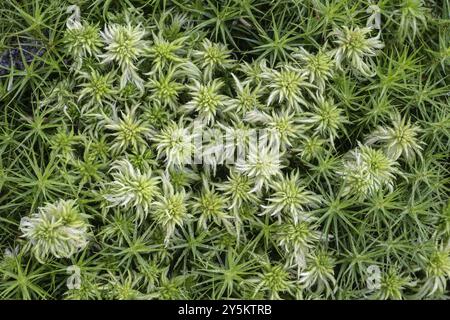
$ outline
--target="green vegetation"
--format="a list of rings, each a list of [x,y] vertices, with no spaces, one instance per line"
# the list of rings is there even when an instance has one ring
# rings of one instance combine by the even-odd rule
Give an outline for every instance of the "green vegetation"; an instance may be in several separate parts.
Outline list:
[[[450,259],[450,0],[133,0],[1,0],[0,5],[0,299],[449,299]]]

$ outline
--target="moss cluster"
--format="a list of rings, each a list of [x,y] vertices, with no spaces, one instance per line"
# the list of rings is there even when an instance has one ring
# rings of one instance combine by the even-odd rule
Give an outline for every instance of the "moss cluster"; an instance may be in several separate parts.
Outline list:
[[[449,297],[450,259],[449,155],[450,151],[450,0],[397,0],[393,1],[337,0],[180,0],[76,1],[62,0],[2,0],[0,10],[0,299],[440,299]],[[68,271],[77,270],[68,283]]]

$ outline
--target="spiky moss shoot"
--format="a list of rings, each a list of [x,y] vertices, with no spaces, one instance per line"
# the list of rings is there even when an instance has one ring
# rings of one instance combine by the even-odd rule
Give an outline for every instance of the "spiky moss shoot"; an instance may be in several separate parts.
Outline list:
[[[281,145],[281,150],[285,150],[292,146],[294,142],[299,138],[304,138],[303,131],[304,133],[304,127],[300,124],[296,113],[292,112],[284,111],[285,112],[273,113],[271,115],[267,122],[269,138],[275,141],[275,145]]]
[[[129,154],[127,156],[128,159],[133,166],[133,167],[137,168],[142,171],[144,171],[157,165],[157,160],[156,162],[155,156],[152,150],[152,149],[149,148],[145,146],[140,146],[140,147]]]
[[[86,247],[88,243],[88,216],[80,212],[76,205],[75,200],[63,200],[61,199],[54,203],[48,203],[42,207],[38,207],[38,212],[33,214],[29,217],[22,218],[20,225],[20,229],[26,239],[30,241],[31,250],[37,259],[42,263],[51,255],[57,258],[68,258],[79,251]]]
[[[287,259],[292,267],[296,267],[300,270],[306,266],[306,257],[309,252],[318,242],[322,236],[321,232],[317,231],[317,226],[312,223],[306,221],[302,221],[296,224],[289,222],[278,226],[275,232],[275,238],[280,246],[284,249]]]
[[[307,81],[307,76],[300,70],[288,65],[284,65],[279,71],[274,69],[265,71],[262,75],[267,82],[267,86],[272,90],[267,100],[267,105],[271,105],[274,103],[280,104],[285,103],[290,108],[297,110],[301,110],[302,106],[309,106],[303,94],[304,90],[312,94],[310,89],[315,88],[315,85],[311,84]]]
[[[330,184],[331,179],[335,179],[339,170],[341,166],[341,159],[337,156],[333,155],[333,153],[329,151],[317,157],[317,163],[308,163],[307,165],[311,170],[312,176],[316,178],[322,178]]]
[[[100,29],[96,26],[85,22],[73,28],[67,28],[64,34],[63,41],[67,49],[68,53],[78,61],[80,62],[80,68],[81,66],[82,58],[91,56],[99,54],[102,43],[100,35]]]
[[[89,71],[81,72],[79,78],[80,81],[84,81],[80,85],[81,89],[78,94],[78,101],[86,101],[87,106],[92,106],[98,104],[112,103],[117,92],[114,86],[115,76],[116,76],[114,72],[109,72],[105,74],[101,74],[96,70],[91,68]],[[81,109],[85,109],[84,107]]]
[[[43,93],[41,104],[43,106],[53,106],[55,110],[65,110],[68,114],[73,116],[78,113],[78,109],[76,105],[76,97],[74,93],[75,81],[71,78],[67,78],[60,81],[47,83],[46,86],[42,89]]]
[[[302,123],[309,124],[313,127],[315,132],[328,139],[333,144],[335,138],[339,136],[339,132],[345,132],[345,128],[344,125],[349,122],[342,109],[337,106],[332,99],[328,98],[328,99],[321,95],[317,95],[315,99],[316,103],[313,108],[312,112],[305,113],[301,120]]]
[[[149,294],[149,298],[154,298],[162,300],[174,300],[187,299],[189,298],[188,293],[186,289],[186,283],[188,279],[188,275],[168,276],[169,271],[167,267],[167,269],[163,271],[160,277],[158,286]]]
[[[106,49],[107,53],[101,56],[104,58],[104,62],[109,62],[114,61],[118,63],[120,67],[131,67],[133,64],[143,52],[146,44],[144,40],[145,32],[140,26],[132,26],[131,24],[123,25],[114,25],[106,26],[104,31],[100,33],[106,45]]]
[[[206,122],[206,124],[214,123],[218,111],[222,112],[229,103],[230,98],[219,93],[224,84],[223,82],[215,78],[214,80],[210,81],[205,84],[202,84],[196,80],[193,80],[193,84],[187,87],[192,98],[189,102],[184,105],[184,108],[188,113],[196,111],[201,120]]]
[[[122,212],[119,210],[115,210],[113,215],[106,217],[106,222],[104,226],[99,230],[99,235],[102,241],[113,241],[121,247],[125,241],[128,234],[132,233],[135,227],[134,217],[130,217],[126,212]]]
[[[299,52],[292,55],[295,58],[299,60],[300,66],[304,68],[304,74],[309,78],[309,82],[316,85],[322,92],[325,88],[325,84],[327,80],[331,79],[334,73],[334,66],[335,64],[331,54],[321,49],[315,54],[312,54],[305,50],[306,49],[301,48]]]
[[[342,69],[346,63],[355,71],[366,77],[371,77],[375,75],[374,70],[374,63],[372,59],[377,53],[379,49],[384,48],[384,44],[379,40],[380,35],[370,38],[368,36],[372,30],[371,28],[350,27],[345,26],[341,29],[336,29],[330,34],[336,38],[334,42],[337,46],[333,53],[338,67]]]
[[[410,287],[414,284],[409,277],[403,275],[398,272],[397,268],[390,268],[389,270],[381,275],[380,281],[379,288],[375,294],[374,293],[374,298],[384,300],[402,300],[406,298],[404,291]]]
[[[50,147],[53,153],[62,160],[66,162],[75,159],[74,153],[76,144],[79,140],[79,136],[76,136],[73,131],[69,131],[64,125],[61,129],[60,127],[57,132],[51,137],[50,142]]]
[[[392,113],[395,112],[395,108],[390,97],[384,94],[380,97],[371,97],[369,103],[366,105],[362,106],[363,110],[362,117],[357,121],[365,125],[375,126],[380,123],[388,121]]]
[[[450,253],[449,246],[441,245],[436,246],[437,247],[432,253],[427,256],[422,257],[425,263],[425,267],[424,270],[427,277],[424,283],[420,289],[418,293],[419,297],[431,297],[435,295],[442,295],[446,290],[448,281],[450,278]]]
[[[231,52],[232,51],[228,50],[226,45],[218,43],[213,43],[205,38],[201,44],[200,50],[196,50],[193,52],[193,56],[196,61],[204,71],[205,79],[211,80],[215,70],[220,69],[225,70],[231,68],[234,64],[234,60],[230,58]]]
[[[369,195],[373,190],[375,185],[375,181],[371,178],[367,166],[363,161],[360,153],[354,153],[354,158],[348,160],[344,160],[343,167],[338,173],[343,179],[343,186],[342,195],[355,196],[359,199],[363,199]]]
[[[141,26],[133,26],[129,23],[125,25],[114,24],[105,26],[104,32],[101,32],[101,36],[105,45],[105,53],[98,56],[103,59],[101,63],[109,63],[114,62],[118,64],[122,72],[120,83],[120,87],[123,88],[130,82],[134,83],[137,87],[143,90],[142,80],[137,73],[137,63],[145,51],[148,42],[144,39],[146,32]]]
[[[157,135],[152,137],[152,138],[155,143],[157,151],[157,158],[165,157],[166,167],[169,168],[177,167],[180,168],[191,163],[195,148],[194,141],[196,136],[190,132],[188,128],[183,125],[183,121],[180,119],[179,123],[172,121],[161,130]]]
[[[285,293],[291,293],[294,282],[290,273],[286,269],[283,265],[278,264],[272,265],[267,261],[263,266],[264,270],[255,281],[256,282],[256,286],[254,290],[254,296],[262,291],[268,294],[268,298],[272,300],[277,299],[282,299],[280,294]]]
[[[237,237],[234,235],[230,233],[222,233],[218,239],[214,244],[220,251],[225,251],[236,246],[237,244]]]
[[[266,72],[270,71],[266,64],[268,62],[264,59],[260,59],[259,61],[257,60],[251,63],[249,63],[244,61],[240,64],[239,65],[239,69],[245,76],[244,82],[249,84],[258,86],[261,85],[264,80],[264,72]]]
[[[157,101],[154,103],[151,101],[146,101],[143,105],[143,113],[142,118],[151,126],[155,128],[160,129],[164,127],[169,123],[170,115],[170,111],[161,103]]]
[[[364,146],[360,144],[359,148],[353,150],[349,153],[344,161],[342,170],[338,172],[343,178],[343,195],[353,195],[360,199],[363,199],[372,194],[387,186],[390,191],[393,191],[395,175],[400,173],[397,162],[383,153],[383,151],[374,149],[368,146]]]
[[[311,136],[306,136],[306,137],[302,145],[295,149],[298,153],[300,157],[303,161],[308,162],[312,160],[312,159],[316,159],[325,152],[326,148],[326,142],[327,141],[316,135]]]
[[[192,188],[192,184],[200,180],[200,176],[194,171],[190,169],[186,168],[181,168],[183,169],[171,169],[168,171],[170,176],[170,179],[171,183],[175,189],[176,190],[183,189],[185,188],[190,189]]]
[[[147,54],[150,58],[153,66],[153,70],[160,72],[166,69],[169,64],[174,63],[178,63],[183,62],[183,58],[180,56],[183,52],[183,42],[186,41],[186,38],[180,38],[175,40],[171,42],[166,40],[161,34],[157,35],[153,34],[153,43],[147,50]]]
[[[253,88],[250,83],[242,83],[233,73],[232,75],[235,82],[236,94],[236,98],[231,99],[229,106],[225,110],[225,112],[229,112],[231,116],[231,114],[237,113],[242,115],[249,111],[254,109],[258,109],[262,107],[262,105],[259,99],[261,95],[261,91],[259,87]]]
[[[307,288],[311,289],[317,294],[324,293],[326,297],[330,296],[335,292],[336,288],[336,280],[334,276],[334,269],[336,262],[334,258],[328,252],[323,249],[320,249],[316,252],[311,253],[308,257],[305,271],[301,272],[299,282]]]
[[[158,284],[161,273],[164,270],[161,270],[160,263],[157,258],[153,258],[149,261],[144,262],[146,263],[139,264],[138,268],[140,273],[143,275],[143,280],[144,288],[145,288],[147,292],[153,291]]]
[[[160,177],[155,177],[151,169],[146,170],[143,174],[139,169],[135,169],[128,160],[118,160],[111,167],[113,181],[112,181],[105,186],[107,194],[105,195],[105,199],[110,202],[110,206],[116,206],[128,209],[135,210],[136,216],[136,220],[139,224],[144,221],[153,206],[154,199],[160,194],[159,184],[160,182]]]
[[[449,276],[450,274],[450,260],[449,251],[447,250],[437,250],[430,256],[429,263],[427,267],[427,272],[429,276],[434,277]]]
[[[150,99],[155,101],[159,101],[162,106],[167,106],[173,110],[176,110],[178,103],[178,98],[185,86],[176,80],[182,76],[179,70],[172,67],[169,67],[167,71],[163,73],[157,74],[150,78],[147,85],[150,89],[152,94],[151,93]]]
[[[166,245],[168,244],[175,231],[176,227],[182,227],[186,220],[192,216],[188,212],[186,203],[188,196],[184,190],[182,189],[176,192],[174,188],[169,181],[167,174],[163,178],[163,190],[162,195],[158,195],[154,205],[154,209],[152,212],[152,217],[156,222],[164,231],[166,235],[164,241]]]
[[[175,13],[168,11],[170,12],[164,12],[162,19],[158,23],[158,27],[162,29],[163,34],[167,40],[172,41],[177,39],[181,37],[186,29],[190,30],[192,27],[192,21],[189,20],[190,16],[185,13]]]
[[[82,274],[79,287],[74,287],[66,291],[63,298],[65,300],[97,300],[103,298],[104,284],[99,278],[98,274],[92,273]]]
[[[143,297],[143,295],[137,288],[142,280],[140,275],[128,270],[127,272],[118,276],[111,274],[111,278],[109,281],[108,286],[110,290],[107,293],[110,299],[123,300],[135,300]]]
[[[136,84],[137,83],[128,82],[124,85],[121,84],[118,89],[118,91],[117,100],[124,104],[126,104],[130,101],[137,100],[143,97],[144,88],[143,84],[143,80],[142,83]],[[119,80],[122,80],[122,76],[121,79]]]
[[[378,149],[374,149],[368,146],[360,145],[359,150],[362,160],[367,166],[368,172],[375,183],[377,189],[386,186],[387,186],[391,192],[394,188],[393,181],[394,183],[395,175],[401,173],[397,167],[398,163],[394,160],[386,156],[383,151]]]
[[[263,187],[267,189],[272,179],[277,176],[281,175],[282,164],[280,158],[282,155],[279,151],[274,148],[266,147],[264,146],[257,150],[257,146],[250,146],[250,148],[246,159],[239,158],[236,163],[236,167],[237,171],[244,174],[255,181],[255,185],[251,192],[259,192]]]
[[[303,220],[307,220],[310,218],[307,210],[313,208],[317,208],[321,201],[321,197],[306,189],[306,186],[302,186],[300,180],[299,171],[294,171],[288,176],[282,176],[280,180],[273,181],[271,187],[273,193],[267,200],[268,204],[263,206],[265,214],[278,217],[280,221],[287,218],[292,220],[295,224]]]
[[[228,215],[227,210],[228,205],[227,202],[227,198],[215,191],[215,187],[211,185],[205,177],[203,179],[203,189],[199,197],[193,197],[191,203],[193,215],[198,217],[198,225],[206,230],[210,227],[210,223],[213,222],[217,225],[226,227],[230,231],[232,216]]]
[[[414,159],[416,155],[421,157],[422,145],[423,143],[420,139],[419,134],[423,131],[420,127],[411,123],[409,119],[407,122],[406,118],[401,118],[397,115],[393,119],[391,127],[379,126],[367,139],[365,143],[369,145],[374,144],[380,145],[385,151],[387,156],[395,160],[399,159],[402,155],[406,161],[410,161]]]
[[[223,182],[219,184],[218,189],[223,192],[225,197],[230,198],[231,204],[227,209],[239,210],[244,203],[256,203],[259,201],[257,196],[253,193],[251,191],[253,184],[252,180],[248,177],[239,173],[234,170],[230,170],[228,177],[228,180]]]
[[[265,128],[260,132],[260,136],[261,141],[267,141],[267,145],[271,148],[276,149],[281,147],[281,151],[285,151],[291,147],[294,141],[301,137],[304,138],[303,133],[305,129],[299,122],[299,120],[295,112],[285,110],[280,112],[272,112],[270,115],[256,109],[245,114],[244,120],[252,124],[264,124]]]
[[[399,39],[403,41],[407,39],[412,43],[416,37],[423,29],[427,28],[427,20],[426,16],[430,10],[425,6],[425,2],[422,0],[403,0],[400,6],[400,10],[396,13],[400,16],[399,26],[398,27]]]
[[[151,132],[149,125],[144,121],[138,118],[135,111],[140,107],[136,105],[131,108],[126,108],[125,112],[121,111],[121,118],[116,117],[113,119],[107,119],[106,122],[105,128],[113,132],[108,135],[113,137],[113,142],[111,149],[115,154],[120,153],[130,148],[136,150],[140,147],[146,147],[147,145],[145,138],[148,137]]]
[[[102,137],[91,139],[84,139],[84,143],[86,150],[87,148],[90,152],[86,155],[91,161],[102,159],[100,160],[105,160],[110,153],[109,151],[110,147],[109,148],[107,140],[105,136],[100,136]]]

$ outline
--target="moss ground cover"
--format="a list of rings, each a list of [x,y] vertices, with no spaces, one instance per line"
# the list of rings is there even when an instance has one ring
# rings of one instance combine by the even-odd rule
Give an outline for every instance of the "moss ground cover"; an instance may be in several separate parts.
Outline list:
[[[0,299],[443,299],[449,297],[450,259],[450,163],[450,0],[171,0],[29,0],[2,0],[0,8]]]

